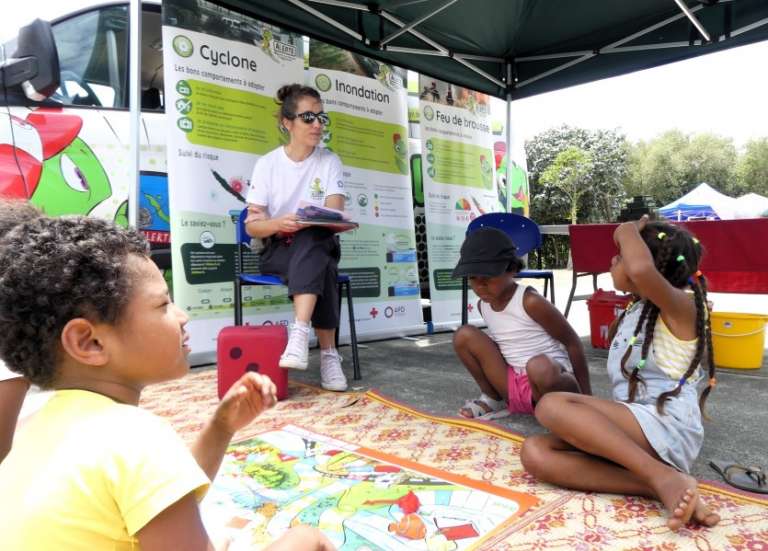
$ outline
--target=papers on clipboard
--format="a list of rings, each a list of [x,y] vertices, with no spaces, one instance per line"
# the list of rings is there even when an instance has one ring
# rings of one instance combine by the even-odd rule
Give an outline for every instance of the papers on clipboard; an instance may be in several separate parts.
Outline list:
[[[319,226],[327,228],[335,232],[343,232],[358,228],[358,223],[349,220],[348,215],[342,211],[301,201],[296,213],[298,219],[296,222],[301,225],[310,226]]]

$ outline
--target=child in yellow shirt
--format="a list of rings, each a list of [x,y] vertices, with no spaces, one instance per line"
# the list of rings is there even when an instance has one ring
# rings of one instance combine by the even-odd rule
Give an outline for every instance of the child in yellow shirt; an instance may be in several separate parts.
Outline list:
[[[275,403],[275,387],[268,378],[252,373],[245,374],[226,395],[190,451],[165,421],[137,407],[142,389],[150,384],[181,377],[188,371],[187,316],[171,302],[163,276],[149,258],[147,244],[139,232],[121,229],[106,221],[81,217],[51,218],[42,215],[18,224],[0,238],[0,359],[29,382],[55,391],[50,400],[18,433],[9,454],[0,466],[0,530],[5,551],[128,549],[151,551],[172,549],[213,550],[200,517],[198,503],[216,472],[233,434]],[[333,547],[319,531],[303,527],[272,545],[270,549],[329,550]]]

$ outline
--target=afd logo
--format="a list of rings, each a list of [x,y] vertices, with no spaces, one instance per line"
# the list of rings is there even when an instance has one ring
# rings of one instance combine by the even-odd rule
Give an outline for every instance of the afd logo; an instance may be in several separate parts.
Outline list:
[[[182,57],[187,58],[193,55],[194,51],[194,46],[191,40],[187,37],[183,35],[177,35],[172,42],[172,46],[177,55]]]
[[[387,319],[397,316],[401,316],[405,315],[406,311],[405,306],[400,305],[396,306],[389,306],[385,307],[384,314]]]

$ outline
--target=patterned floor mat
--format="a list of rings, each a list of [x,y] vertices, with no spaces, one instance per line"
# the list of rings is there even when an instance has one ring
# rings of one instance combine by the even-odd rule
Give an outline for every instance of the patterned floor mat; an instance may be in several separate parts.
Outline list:
[[[716,528],[687,527],[674,534],[666,528],[666,513],[658,502],[641,498],[572,492],[537,482],[521,466],[519,453],[523,438],[489,424],[426,415],[371,391],[366,393],[330,393],[310,386],[291,384],[289,397],[236,436],[236,441],[289,424],[301,426],[320,434],[382,452],[418,464],[537,497],[539,503],[499,536],[483,544],[482,550],[584,550],[668,551],[698,549],[741,551],[768,550],[768,501],[712,483],[701,484],[701,492],[708,505],[723,518]],[[191,441],[216,407],[216,370],[193,372],[184,379],[147,388],[140,405],[167,418],[186,441]]]

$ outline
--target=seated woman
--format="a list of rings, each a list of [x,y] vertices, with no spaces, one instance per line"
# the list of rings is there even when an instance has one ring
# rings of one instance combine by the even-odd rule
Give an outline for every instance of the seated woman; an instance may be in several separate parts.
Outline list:
[[[260,158],[255,166],[247,199],[249,212],[245,222],[248,235],[265,240],[261,255],[262,273],[279,275],[287,284],[294,306],[295,322],[291,325],[288,343],[278,363],[283,368],[307,369],[310,322],[315,329],[321,348],[321,386],[327,390],[342,391],[347,390],[347,382],[341,367],[341,358],[335,347],[335,332],[339,322],[339,302],[337,280],[340,253],[339,240],[333,232],[325,228],[298,225],[296,212],[301,200],[340,210],[344,208],[344,198],[341,161],[335,154],[318,146],[328,117],[323,108],[319,93],[313,88],[296,84],[282,86],[276,94],[280,107],[278,115],[281,130],[289,135],[289,142]]]

